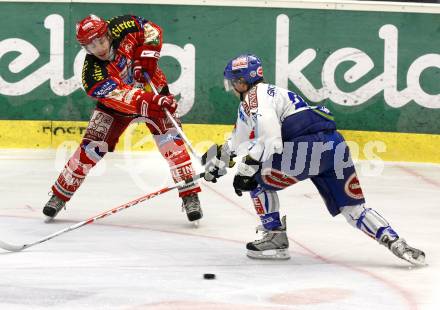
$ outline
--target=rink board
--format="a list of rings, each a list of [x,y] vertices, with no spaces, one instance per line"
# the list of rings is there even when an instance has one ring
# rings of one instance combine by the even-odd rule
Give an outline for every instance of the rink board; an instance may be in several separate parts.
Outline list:
[[[169,80],[171,91],[180,97],[180,106],[184,122],[194,124],[232,124],[236,116],[236,99],[223,90],[222,72],[227,61],[238,54],[252,52],[261,57],[267,81],[297,92],[312,104],[326,105],[335,115],[339,128],[347,130],[431,134],[440,134],[440,60],[438,28],[440,21],[440,9],[434,5],[390,5],[355,3],[337,3],[333,1],[192,1],[186,2],[172,1],[110,1],[103,6],[103,1],[27,2],[0,2],[0,40],[0,119],[11,120],[87,121],[95,104],[81,89],[81,69],[84,52],[75,40],[75,23],[92,12],[106,18],[122,14],[133,14],[143,16],[162,26],[164,30],[164,43],[160,63]],[[17,11],[21,19],[17,23]]]
[[[440,135],[358,131],[341,130],[349,144],[354,158],[371,160],[380,159],[388,161],[400,161],[440,163]],[[49,121],[0,121],[0,148],[32,148],[41,149],[67,147],[76,148],[87,127],[87,122]],[[223,143],[234,126],[225,125],[183,124],[184,130],[196,149],[200,152],[204,151],[214,143]],[[145,125],[141,123],[130,126],[121,138],[117,146],[117,151],[145,151],[157,149],[151,135]]]
[[[101,1],[0,1],[0,9],[5,17],[0,20],[0,148],[44,148],[76,147],[84,132],[95,104],[81,89],[81,69],[84,53],[74,39],[75,23],[86,15],[96,13],[105,18],[121,14],[134,14],[143,16],[161,25],[165,32],[161,64],[168,77],[171,91],[178,96],[185,130],[198,149],[203,150],[213,142],[222,143],[236,117],[237,100],[223,90],[222,73],[226,62],[232,57],[244,52],[256,53],[263,59],[266,81],[296,91],[312,104],[326,105],[334,113],[338,126],[352,145],[353,156],[363,159],[379,158],[391,161],[439,162],[440,128],[440,58],[438,28],[440,21],[439,5],[324,1],[220,1],[210,0],[168,1],[109,1],[103,6]],[[119,142],[117,150],[150,150],[156,148],[145,126],[132,126]],[[241,36],[236,33],[246,33],[246,40]],[[21,21],[17,23],[17,11]]]

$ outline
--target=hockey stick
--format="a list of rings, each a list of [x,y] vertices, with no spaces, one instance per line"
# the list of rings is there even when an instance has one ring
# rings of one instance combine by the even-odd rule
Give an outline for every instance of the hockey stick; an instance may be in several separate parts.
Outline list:
[[[164,110],[169,120],[170,120],[180,136],[181,136],[185,143],[188,147],[192,155],[197,158],[198,161],[201,162],[201,158],[197,153],[193,147],[192,144],[179,125],[169,111],[165,108]],[[158,92],[151,79],[147,72],[144,72],[144,76],[155,95],[158,95]]]
[[[98,215],[76,224],[42,238],[34,242],[20,245],[15,245],[4,242],[0,240],[0,248],[9,251],[14,252],[18,252],[33,246],[54,238],[60,235],[79,228],[86,225],[91,224],[98,220],[119,212],[125,209],[127,209],[142,202],[150,199],[170,191],[179,187],[181,187],[203,177],[205,173],[201,173],[193,177],[193,178],[179,182],[172,186],[166,187],[152,193],[145,195],[127,203],[104,212]]]

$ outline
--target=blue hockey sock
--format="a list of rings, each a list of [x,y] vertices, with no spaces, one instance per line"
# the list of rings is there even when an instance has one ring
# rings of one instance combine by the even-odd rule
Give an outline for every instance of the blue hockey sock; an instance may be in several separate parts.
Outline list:
[[[279,212],[272,212],[274,213],[270,213],[263,215],[260,216],[260,217],[263,227],[267,230],[273,230],[278,228],[282,226],[282,224],[280,220],[280,216]]]

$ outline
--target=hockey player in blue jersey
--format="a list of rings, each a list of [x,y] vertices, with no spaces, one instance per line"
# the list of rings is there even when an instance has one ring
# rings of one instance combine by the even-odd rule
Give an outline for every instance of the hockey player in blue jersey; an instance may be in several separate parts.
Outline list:
[[[302,180],[310,179],[318,190],[332,216],[342,214],[350,224],[388,248],[392,253],[414,265],[425,265],[425,253],[410,246],[392,228],[388,222],[377,212],[366,206],[361,187],[347,146],[342,135],[336,129],[336,125],[329,110],[324,107],[310,106],[296,93],[264,82],[261,59],[254,55],[241,55],[228,62],[224,72],[225,89],[231,91],[240,98],[237,120],[230,138],[215,150],[215,154],[205,154],[204,158],[213,158],[205,164],[205,180],[213,182],[226,173],[226,168],[231,158],[238,154],[244,154],[243,161],[237,165],[237,173],[234,178],[233,185],[236,193],[241,196],[243,192],[249,192],[256,211],[263,224],[257,228],[263,231],[263,238],[247,243],[247,255],[252,258],[265,259],[286,259],[291,258],[288,251],[289,243],[286,232],[286,217],[280,217],[279,210],[280,206],[277,191],[289,187]]]

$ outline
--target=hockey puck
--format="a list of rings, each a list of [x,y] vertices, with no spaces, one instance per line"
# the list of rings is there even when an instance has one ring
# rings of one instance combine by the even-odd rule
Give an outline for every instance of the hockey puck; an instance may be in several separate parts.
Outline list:
[[[203,273],[203,278],[206,279],[211,280],[216,278],[215,274],[209,273],[205,273],[204,275]]]

